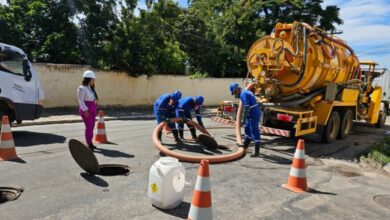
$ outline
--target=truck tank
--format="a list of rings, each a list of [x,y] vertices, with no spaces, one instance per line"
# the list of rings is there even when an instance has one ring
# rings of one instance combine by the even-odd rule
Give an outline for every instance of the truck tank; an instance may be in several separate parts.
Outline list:
[[[361,76],[361,72],[358,59],[351,48],[344,41],[317,28],[312,27],[305,23],[295,22],[290,24],[277,23],[273,34],[264,37],[256,41],[249,50],[247,56],[247,65],[249,71],[256,80],[255,89],[257,95],[261,97],[264,102],[280,102],[301,99],[312,94],[324,89],[329,84],[350,84],[357,83]]]

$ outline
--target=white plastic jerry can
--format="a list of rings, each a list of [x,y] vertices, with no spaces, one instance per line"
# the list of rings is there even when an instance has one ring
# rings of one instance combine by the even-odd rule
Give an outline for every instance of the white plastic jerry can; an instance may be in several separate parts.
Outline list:
[[[153,205],[159,208],[164,209],[171,209],[177,207],[183,200],[184,196],[185,174],[185,169],[183,165],[176,158],[170,157],[162,157],[151,166],[149,176],[148,195]]]

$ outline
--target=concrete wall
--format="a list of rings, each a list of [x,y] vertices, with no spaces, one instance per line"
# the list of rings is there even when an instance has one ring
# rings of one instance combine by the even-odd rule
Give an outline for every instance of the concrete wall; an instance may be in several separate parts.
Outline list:
[[[229,93],[228,88],[229,84],[233,82],[240,82],[242,79],[234,78],[229,78],[219,79],[215,78],[197,79],[191,79],[185,76],[162,75],[158,75],[148,78],[146,76],[132,77],[123,72],[117,72],[101,70],[96,70],[97,75],[96,88],[100,100],[98,104],[103,105],[135,106],[140,105],[151,105],[160,94],[177,90],[181,90],[184,96],[204,95],[205,99],[205,105],[218,105],[223,100],[231,100],[232,98]],[[64,107],[77,106],[76,90],[80,84],[82,79],[82,74],[89,66],[78,65],[56,64],[47,64],[35,63],[34,66],[37,72],[45,92],[45,99],[44,104],[46,108],[55,107]]]

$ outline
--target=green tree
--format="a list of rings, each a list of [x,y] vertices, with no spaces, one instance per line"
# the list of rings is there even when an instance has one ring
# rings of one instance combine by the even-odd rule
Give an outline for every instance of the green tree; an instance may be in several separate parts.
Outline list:
[[[3,42],[13,44],[22,48],[27,52],[32,59],[41,62],[80,63],[80,52],[77,45],[77,30],[75,25],[69,20],[70,12],[68,7],[65,1],[37,0],[9,0],[7,5],[1,6],[0,23],[4,24],[1,29],[0,34],[0,40]]]
[[[172,1],[160,1],[152,4],[150,10],[141,10],[139,16],[135,16],[132,8],[123,8],[121,21],[116,28],[114,40],[106,45],[106,53],[115,53],[115,57],[110,60],[110,68],[129,71],[133,75],[145,74],[150,75],[158,73],[161,74],[184,74],[187,57],[186,53],[180,49],[180,45],[175,36],[176,30],[175,25],[182,10],[177,4]]]
[[[237,76],[244,76],[247,70],[245,61],[247,52],[251,45],[259,38],[270,33],[277,22],[284,22],[303,21],[320,27],[326,30],[331,31],[335,29],[334,24],[341,24],[342,20],[338,16],[339,7],[333,6],[327,6],[324,10],[321,6],[322,0],[270,0],[266,1],[250,0],[237,0],[233,1],[217,0],[191,0],[189,10],[198,13],[200,18],[203,19],[210,32],[209,36],[215,36],[213,47],[217,48],[218,62],[215,62],[217,71],[208,73],[216,77]],[[196,58],[196,54],[189,53],[190,60]],[[212,56],[216,52],[210,50],[207,56]],[[188,45],[188,41],[181,44]]]

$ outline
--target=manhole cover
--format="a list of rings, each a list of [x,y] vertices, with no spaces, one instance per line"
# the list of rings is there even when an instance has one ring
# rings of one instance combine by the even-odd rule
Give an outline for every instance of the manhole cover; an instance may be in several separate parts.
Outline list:
[[[4,187],[0,187],[0,204],[3,203],[10,201],[16,200],[24,190],[23,188]]]
[[[69,142],[69,149],[73,158],[80,167],[88,173],[93,174],[98,174],[99,172],[99,165],[97,159],[91,150],[85,145],[79,141],[72,138]]]
[[[213,138],[209,136],[204,134],[200,134],[198,137],[199,141],[200,142],[206,147],[212,149],[217,149],[218,147],[218,143]]]
[[[383,207],[390,209],[390,195],[376,195],[378,196],[374,196],[373,198],[376,203]]]
[[[106,164],[102,165],[99,165],[99,175],[108,176],[123,175],[127,175],[131,173],[132,173],[131,167],[127,166],[128,165],[110,164]]]
[[[98,161],[93,152],[85,145],[81,142],[72,138],[69,142],[69,148],[72,156],[76,162],[83,170],[92,175],[97,174],[105,176],[126,175],[132,173],[131,167],[126,165],[112,164],[107,164],[99,165]]]

